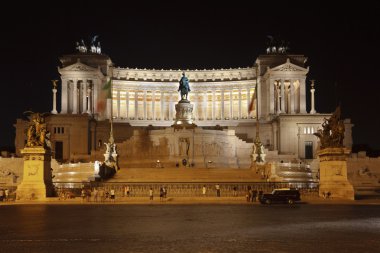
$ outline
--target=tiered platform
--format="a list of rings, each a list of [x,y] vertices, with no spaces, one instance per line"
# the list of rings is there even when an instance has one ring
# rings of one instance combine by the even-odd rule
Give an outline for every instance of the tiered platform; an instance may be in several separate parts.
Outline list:
[[[183,168],[132,168],[119,170],[113,178],[106,182],[131,182],[129,183],[138,182],[153,182],[157,183],[172,182],[191,182],[195,183],[200,182],[240,182],[257,182],[261,181],[260,176],[250,169],[220,169],[222,168],[215,169]]]

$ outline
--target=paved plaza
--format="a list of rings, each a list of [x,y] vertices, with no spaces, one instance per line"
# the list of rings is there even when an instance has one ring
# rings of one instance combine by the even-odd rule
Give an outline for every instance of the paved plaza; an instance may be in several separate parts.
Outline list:
[[[0,252],[84,252],[226,252],[378,252],[380,245],[380,206],[378,200],[354,201],[321,200],[292,205],[279,204],[270,206],[246,203],[241,199],[233,204],[226,204],[222,202],[233,203],[226,198],[216,200],[211,198],[203,203],[178,199],[166,202],[154,201],[152,203],[127,205],[122,202],[100,204],[73,202],[59,202],[32,204],[2,203],[0,207],[0,245]]]

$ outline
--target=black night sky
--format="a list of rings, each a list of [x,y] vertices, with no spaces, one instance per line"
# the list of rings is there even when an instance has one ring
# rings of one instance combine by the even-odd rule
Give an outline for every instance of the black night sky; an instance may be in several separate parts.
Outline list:
[[[14,145],[15,130],[13,125],[26,109],[41,112],[51,111],[52,105],[51,79],[59,79],[57,68],[59,64],[58,57],[75,51],[75,42],[83,39],[87,42],[91,36],[98,35],[102,45],[102,52],[110,56],[116,66],[127,67],[166,69],[190,69],[242,67],[252,66],[259,54],[264,54],[269,34],[279,40],[289,41],[290,53],[307,55],[310,69],[307,91],[309,96],[310,79],[316,79],[316,111],[331,113],[340,102],[344,118],[350,118],[354,124],[353,132],[354,144],[367,144],[374,149],[380,149],[380,108],[380,80],[378,76],[380,56],[380,27],[379,17],[380,9],[378,5],[349,6],[348,4],[334,7],[326,3],[310,4],[306,2],[287,5],[287,1],[271,2],[267,5],[259,4],[254,1],[228,1],[228,3],[199,1],[167,1],[148,3],[141,1],[137,3],[104,1],[60,1],[55,4],[15,3],[12,7],[3,8],[1,20],[1,87],[0,104],[2,119],[0,123],[0,149]],[[308,96],[308,112],[310,109],[310,97]]]

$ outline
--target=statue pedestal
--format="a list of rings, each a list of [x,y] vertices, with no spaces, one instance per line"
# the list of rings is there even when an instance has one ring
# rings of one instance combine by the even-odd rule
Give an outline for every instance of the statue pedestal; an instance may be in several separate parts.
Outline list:
[[[51,162],[51,151],[42,147],[28,147],[21,150],[24,158],[24,165],[23,180],[17,188],[16,195],[16,201],[31,200],[44,200],[48,197],[52,197],[54,192],[54,188],[52,183]]]
[[[176,116],[174,124],[172,126],[175,128],[193,128],[197,126],[192,122],[193,113],[192,115],[193,109],[193,105],[188,100],[182,99],[175,106],[176,112]]]
[[[347,172],[347,158],[350,153],[350,150],[346,148],[326,148],[317,152],[320,159],[320,174],[319,195],[324,197],[324,193],[330,192],[332,198],[338,198],[349,199],[354,200],[354,189],[352,184],[348,181]]]

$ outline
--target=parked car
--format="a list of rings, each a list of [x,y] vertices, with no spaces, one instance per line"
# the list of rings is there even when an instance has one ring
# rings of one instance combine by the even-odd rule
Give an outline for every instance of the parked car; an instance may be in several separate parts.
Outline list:
[[[286,189],[274,189],[271,193],[267,194],[263,194],[259,199],[260,203],[263,204],[282,203],[287,203],[292,204],[297,201],[301,200],[300,196],[300,192],[298,190],[294,189],[284,188]]]

